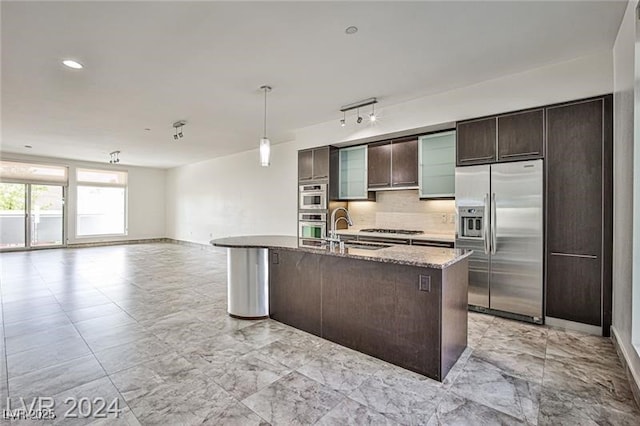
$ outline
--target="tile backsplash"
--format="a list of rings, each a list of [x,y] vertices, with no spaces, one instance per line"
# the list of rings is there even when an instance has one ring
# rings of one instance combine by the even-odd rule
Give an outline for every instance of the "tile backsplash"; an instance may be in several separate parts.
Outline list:
[[[364,201],[354,201],[348,203],[348,208],[354,223],[353,229],[369,228],[387,228],[421,230],[428,233],[452,234],[455,232],[453,220],[455,212],[455,200],[419,200],[418,190],[398,190],[396,191],[378,191],[376,202]]]

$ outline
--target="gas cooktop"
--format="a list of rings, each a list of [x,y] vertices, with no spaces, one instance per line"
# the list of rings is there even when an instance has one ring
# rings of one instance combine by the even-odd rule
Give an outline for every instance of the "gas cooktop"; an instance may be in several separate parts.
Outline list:
[[[394,229],[376,228],[369,228],[367,229],[363,229],[359,230],[362,232],[383,233],[391,233],[400,234],[413,235],[425,233],[423,231],[413,230]]]

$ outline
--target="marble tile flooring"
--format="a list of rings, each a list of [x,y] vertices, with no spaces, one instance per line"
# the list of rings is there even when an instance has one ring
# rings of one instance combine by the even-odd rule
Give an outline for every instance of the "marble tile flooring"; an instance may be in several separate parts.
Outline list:
[[[469,347],[442,384],[270,320],[254,322],[231,319],[226,313],[226,252],[166,243],[51,250],[0,254],[2,309],[0,373],[0,400],[5,410],[7,396],[15,410],[21,398],[28,403],[36,397],[54,397],[56,419],[32,424],[87,424],[92,423],[162,425],[197,424],[407,424],[499,424],[582,425],[595,424],[640,425],[640,413],[633,401],[625,375],[609,339],[527,324],[471,313],[469,319]],[[68,398],[119,400],[120,415],[98,420],[98,404],[70,412],[78,418],[64,418],[64,412],[72,408]]]

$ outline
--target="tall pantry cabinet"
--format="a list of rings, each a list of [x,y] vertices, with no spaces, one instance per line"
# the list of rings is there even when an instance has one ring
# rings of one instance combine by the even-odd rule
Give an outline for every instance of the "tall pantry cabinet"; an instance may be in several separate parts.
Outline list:
[[[612,95],[594,98],[546,107],[546,140],[547,144],[546,171],[547,198],[546,203],[546,323],[560,325],[557,320],[574,322],[600,328],[603,335],[609,336],[611,321],[613,180],[612,165]]]

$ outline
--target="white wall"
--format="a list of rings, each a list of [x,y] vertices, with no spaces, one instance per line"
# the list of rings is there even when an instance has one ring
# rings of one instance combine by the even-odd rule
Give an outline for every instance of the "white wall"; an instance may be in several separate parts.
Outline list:
[[[168,170],[167,183],[167,231],[170,238],[206,244],[213,238],[241,235],[277,234],[296,235],[297,217],[297,149],[294,143],[286,143],[273,146],[271,167],[265,168],[260,166],[257,150],[209,160]]]
[[[638,257],[637,245],[634,250],[633,235],[634,210],[640,212],[639,206],[634,207],[634,77],[635,23],[635,8],[636,0],[629,1],[613,50],[614,76],[614,236],[613,259],[613,322],[612,329],[618,340],[627,362],[638,383],[640,383],[640,358],[632,346],[632,282],[634,271],[640,271],[640,262],[633,263],[633,259]],[[637,204],[639,185],[635,185]],[[640,305],[636,304],[635,311],[640,311]],[[638,226],[635,229],[636,239],[638,234]],[[636,159],[639,152],[636,148]]]
[[[612,92],[612,51],[603,51],[589,56],[524,72],[396,105],[385,107],[383,98],[377,110],[381,118],[375,127],[349,125],[344,128],[339,127],[339,105],[336,105],[336,119],[297,130],[295,142],[273,145],[271,168],[259,168],[257,150],[209,160],[168,170],[167,179],[167,234],[171,238],[206,244],[213,237],[253,234],[279,234],[296,235],[297,217],[297,150],[309,147],[320,146],[445,123],[467,118],[575,99]]]
[[[40,163],[61,165],[69,167],[69,186],[67,196],[67,210],[66,225],[68,244],[78,243],[131,240],[166,237],[165,227],[166,223],[165,214],[165,196],[166,170],[162,169],[148,168],[80,161],[65,159],[33,156],[5,153],[1,153],[0,158],[7,160],[17,160]],[[75,171],[78,167],[115,170],[123,170],[128,172],[128,234],[124,236],[98,237],[75,237],[76,194]]]

